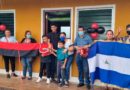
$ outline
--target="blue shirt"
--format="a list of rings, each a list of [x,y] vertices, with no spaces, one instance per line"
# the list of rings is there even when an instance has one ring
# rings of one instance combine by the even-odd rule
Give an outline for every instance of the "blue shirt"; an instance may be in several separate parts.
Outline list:
[[[63,53],[64,49],[65,48],[58,48],[57,53],[57,60],[59,61],[63,61],[68,57],[67,53]]]
[[[78,34],[75,40],[74,45],[75,46],[84,46],[92,43],[92,40],[90,36],[88,35],[84,35],[82,39]]]

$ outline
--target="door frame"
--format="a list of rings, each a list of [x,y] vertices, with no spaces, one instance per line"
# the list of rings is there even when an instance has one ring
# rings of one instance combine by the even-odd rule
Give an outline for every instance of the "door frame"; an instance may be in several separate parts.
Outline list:
[[[45,23],[44,22],[45,22],[44,17],[45,17],[45,11],[47,11],[47,10],[70,10],[70,30],[71,30],[71,37],[70,38],[72,42],[73,37],[74,34],[73,34],[73,30],[75,30],[73,29],[73,19],[74,17],[73,17],[73,7],[43,8],[41,9],[41,42],[42,42],[42,36],[44,34],[44,30],[43,29],[44,29]],[[70,70],[70,77],[72,77],[72,69]],[[71,67],[72,68],[72,67]]]
[[[73,35],[72,37],[73,33],[73,24],[72,26],[73,22],[73,8],[71,7],[61,7],[57,8],[41,8],[41,42],[42,40],[42,35],[44,34],[44,30],[42,30],[46,27],[44,27],[45,25],[44,21],[45,22],[44,18],[45,16],[45,11],[54,10],[70,10],[70,23],[71,37],[70,38],[72,42]]]

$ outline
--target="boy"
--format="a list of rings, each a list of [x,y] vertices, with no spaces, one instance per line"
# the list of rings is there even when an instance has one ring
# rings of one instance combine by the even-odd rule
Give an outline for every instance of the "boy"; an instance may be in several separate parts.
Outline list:
[[[35,82],[39,82],[42,81],[43,72],[44,66],[45,64],[46,66],[47,75],[47,79],[46,83],[49,84],[50,82],[51,73],[50,72],[51,58],[52,51],[51,53],[52,48],[53,48],[51,43],[49,43],[49,38],[45,35],[41,38],[43,38],[43,42],[40,46],[39,51],[41,54],[41,59],[40,68],[39,77],[37,81]]]
[[[57,55],[57,72],[58,84],[59,82],[61,87],[64,86],[65,86],[65,68],[67,60],[68,55],[66,54],[68,53],[63,53],[64,49],[65,49],[64,46],[65,42],[61,41],[59,41],[58,44],[58,50],[56,51]],[[60,80],[61,80],[61,81],[60,82]]]

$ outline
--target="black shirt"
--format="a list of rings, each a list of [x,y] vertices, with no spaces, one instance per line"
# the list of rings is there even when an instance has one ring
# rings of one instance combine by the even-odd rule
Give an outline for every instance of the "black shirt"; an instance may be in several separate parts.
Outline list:
[[[31,39],[31,43],[36,43],[36,40],[33,38],[29,38]],[[23,38],[21,42],[22,44],[26,38]]]
[[[55,50],[56,49],[57,49],[58,42],[59,40],[59,35],[61,34],[57,33],[51,33],[53,32],[50,33],[47,35],[50,39],[50,41],[52,44]]]

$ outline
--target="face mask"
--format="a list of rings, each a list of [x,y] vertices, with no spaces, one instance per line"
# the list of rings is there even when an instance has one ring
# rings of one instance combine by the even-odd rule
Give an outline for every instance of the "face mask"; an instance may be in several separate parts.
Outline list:
[[[65,41],[65,37],[63,36],[61,36],[60,39],[61,41]]]
[[[28,35],[27,33],[26,38],[31,38],[32,37],[29,33]]]
[[[82,31],[80,31],[78,32],[79,36],[85,35],[84,34],[84,32]]]
[[[127,34],[130,35],[130,31],[127,31]]]

